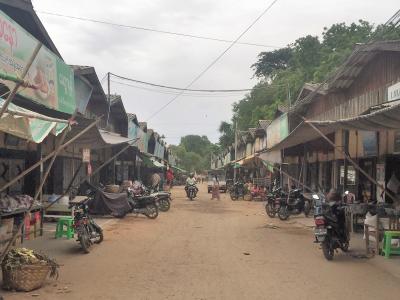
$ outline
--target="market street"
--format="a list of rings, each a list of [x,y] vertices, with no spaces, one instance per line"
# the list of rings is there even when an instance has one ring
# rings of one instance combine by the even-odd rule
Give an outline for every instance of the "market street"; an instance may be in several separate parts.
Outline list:
[[[26,299],[34,294],[39,299],[364,299],[387,299],[400,293],[399,279],[373,266],[365,259],[358,259],[339,253],[331,263],[325,260],[319,247],[313,243],[312,230],[295,225],[295,216],[285,223],[273,218],[275,229],[270,226],[271,220],[265,216],[262,203],[242,201],[232,202],[227,195],[222,194],[222,201],[210,200],[210,194],[206,194],[206,187],[202,185],[200,196],[192,203],[185,199],[182,186],[173,189],[173,199],[171,211],[161,214],[157,220],[150,220],[144,217],[128,216],[121,220],[114,219],[105,225],[105,241],[93,247],[90,254],[82,254],[77,243],[73,241],[54,240],[53,243],[64,243],[65,251],[55,256],[61,265],[59,281],[50,281],[42,289],[25,294],[6,294],[4,299]]]

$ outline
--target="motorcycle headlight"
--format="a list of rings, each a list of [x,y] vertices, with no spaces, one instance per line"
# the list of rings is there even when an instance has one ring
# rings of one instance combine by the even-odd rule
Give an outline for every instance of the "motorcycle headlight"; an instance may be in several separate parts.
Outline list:
[[[315,194],[313,194],[312,197],[314,200],[319,200],[319,196]]]

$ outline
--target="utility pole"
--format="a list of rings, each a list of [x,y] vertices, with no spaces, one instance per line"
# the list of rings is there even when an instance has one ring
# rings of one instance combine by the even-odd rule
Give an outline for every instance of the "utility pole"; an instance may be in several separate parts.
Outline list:
[[[110,93],[110,72],[108,72],[107,75],[107,86],[108,102],[108,110],[106,122],[106,129],[107,129],[109,122],[110,108],[111,104]]]
[[[236,164],[237,156],[237,120],[235,120],[235,127],[234,131],[235,137],[234,148],[235,146],[234,153],[234,183],[236,182],[237,172]]]

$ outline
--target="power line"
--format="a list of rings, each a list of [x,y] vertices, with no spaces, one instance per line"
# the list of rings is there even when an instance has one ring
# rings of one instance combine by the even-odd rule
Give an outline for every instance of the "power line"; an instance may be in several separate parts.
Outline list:
[[[240,38],[244,35],[254,26],[256,22],[264,16],[272,7],[278,0],[274,0],[249,26],[233,41],[232,42],[221,54],[216,58],[186,86],[185,89],[189,88],[198,80],[210,69],[237,43]],[[152,118],[172,103],[181,95],[185,92],[181,91],[178,95],[174,97],[149,117],[146,121],[150,120]]]
[[[220,89],[192,89],[182,88],[170,86],[163,85],[147,82],[129,78],[114,74],[115,73],[109,73],[112,75],[118,78],[138,83],[148,85],[150,86],[176,90],[182,91],[201,92],[211,92],[209,93],[218,92],[243,92],[250,91],[253,89],[228,89],[224,90]]]
[[[258,89],[264,89],[273,87],[283,86],[287,87],[287,84],[270,84],[266,86],[256,86],[252,88],[242,89],[188,89],[177,87],[158,84],[139,80],[134,79],[126,77],[112,73],[109,74],[112,75],[117,78],[137,83],[150,86],[155,87],[180,91],[191,92],[199,92],[218,93],[222,93],[247,92],[252,91]],[[138,86],[128,85],[129,86],[137,87]],[[118,82],[116,82],[122,84],[124,83]],[[115,82],[117,81],[112,81]]]
[[[115,23],[107,21],[94,19],[90,18],[73,16],[50,12],[44,11],[36,11],[36,13],[41,14],[49,15],[51,16],[60,17],[83,21],[119,27],[130,29],[139,30],[158,33],[170,35],[179,36],[198,39],[207,40],[226,43],[232,43],[232,41],[224,39],[210,37],[206,36],[190,34],[174,32],[172,31],[161,30],[152,28],[130,25],[122,24]],[[277,46],[261,44],[248,42],[238,42],[237,44],[269,48],[281,48],[281,46]]]
[[[130,87],[147,91],[152,92],[163,94],[172,95],[177,95],[180,93],[171,91],[165,91],[148,88],[134,85],[113,80],[109,82],[115,83],[121,85]],[[199,93],[193,94],[195,93],[184,93],[184,96],[190,97],[207,98],[222,98],[231,96],[235,96],[237,97],[241,95],[236,94],[226,95],[213,93],[212,95],[208,95],[203,93]]]

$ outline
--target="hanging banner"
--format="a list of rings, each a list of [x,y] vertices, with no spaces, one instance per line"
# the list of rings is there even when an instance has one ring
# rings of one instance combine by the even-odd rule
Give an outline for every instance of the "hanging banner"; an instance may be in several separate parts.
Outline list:
[[[24,80],[31,84],[36,88],[23,88],[19,89],[18,94],[37,103],[58,111],[72,114],[76,108],[73,70],[67,65],[57,56],[44,46],[42,46]],[[0,72],[7,75],[20,76],[24,68],[27,64],[38,42],[35,38],[3,12],[0,9]],[[0,82],[4,84],[11,90],[15,85],[14,82],[0,80]]]

